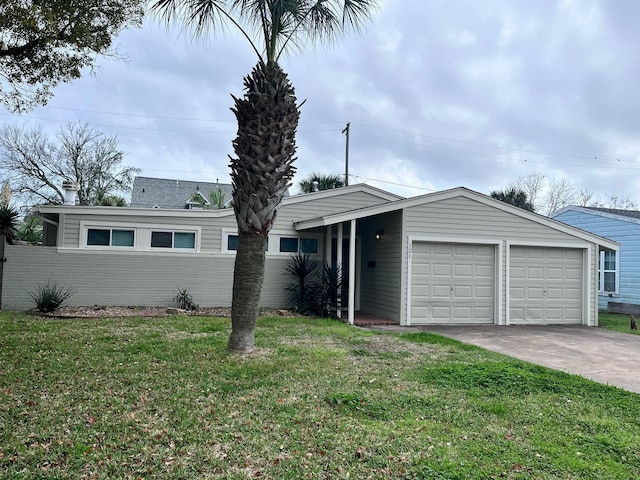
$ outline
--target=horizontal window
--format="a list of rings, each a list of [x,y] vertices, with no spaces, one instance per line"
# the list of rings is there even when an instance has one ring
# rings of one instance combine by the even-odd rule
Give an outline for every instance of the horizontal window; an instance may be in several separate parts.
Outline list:
[[[151,248],[184,249],[195,250],[195,232],[185,232],[163,231],[151,231]]]
[[[285,253],[298,253],[298,238],[288,237],[281,237],[280,240],[280,252]]]
[[[319,243],[318,239],[308,238],[302,238],[300,242],[300,252],[308,254],[317,254],[319,247]]]
[[[319,243],[318,239],[314,238],[280,237],[280,253],[294,253],[317,254],[319,250]]]
[[[98,228],[89,228],[87,231],[87,246],[126,247],[134,247],[134,230],[133,230]]]
[[[239,240],[239,236],[234,234],[229,234],[227,237],[227,250],[230,251],[237,251],[238,249]],[[265,251],[268,251],[269,240],[267,236],[267,238],[265,244]]]

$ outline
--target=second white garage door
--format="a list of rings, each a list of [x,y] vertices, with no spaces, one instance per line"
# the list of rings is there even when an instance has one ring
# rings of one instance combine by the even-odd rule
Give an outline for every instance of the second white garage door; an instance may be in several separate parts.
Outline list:
[[[509,290],[509,304],[510,324],[580,324],[582,320],[582,287],[583,253],[581,249],[512,246],[511,250]]]
[[[490,245],[414,242],[412,249],[411,298],[411,324],[438,323],[494,323],[495,285],[495,246]]]

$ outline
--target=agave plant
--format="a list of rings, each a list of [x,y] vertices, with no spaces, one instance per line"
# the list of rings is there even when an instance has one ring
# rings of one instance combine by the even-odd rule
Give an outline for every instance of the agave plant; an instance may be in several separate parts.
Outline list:
[[[37,217],[31,215],[24,218],[24,221],[17,227],[15,238],[21,241],[32,243],[37,243],[42,241],[43,232],[42,223]]]

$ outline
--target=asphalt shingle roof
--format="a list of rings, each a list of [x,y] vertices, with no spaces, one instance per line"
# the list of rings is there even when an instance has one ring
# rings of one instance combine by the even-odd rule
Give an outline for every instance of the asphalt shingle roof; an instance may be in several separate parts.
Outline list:
[[[636,210],[613,209],[609,208],[589,207],[584,207],[591,210],[603,212],[617,215],[624,216],[636,219],[640,219],[640,211]]]
[[[130,205],[136,207],[176,208],[181,209],[188,208],[188,203],[192,196],[198,192],[208,199],[210,193],[220,187],[225,193],[225,202],[230,200],[232,195],[232,185],[228,184],[198,181],[191,181],[175,179],[165,179],[139,176],[134,179]]]

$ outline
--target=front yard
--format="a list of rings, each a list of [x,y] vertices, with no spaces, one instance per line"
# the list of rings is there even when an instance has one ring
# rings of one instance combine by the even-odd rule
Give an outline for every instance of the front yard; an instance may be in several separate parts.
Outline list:
[[[640,334],[640,331],[636,330],[632,330],[630,327],[630,316],[628,315],[607,313],[599,312],[599,326],[604,329],[611,330],[623,333]],[[638,322],[640,323],[640,318],[638,318]]]
[[[229,319],[179,316],[164,318],[89,319],[45,319],[0,312],[0,478],[171,478],[190,479],[213,478],[329,478],[484,479],[488,478],[593,479],[627,479],[640,477],[640,396],[519,361],[429,334],[377,334],[323,319],[261,318],[257,334],[258,352],[247,358],[228,355],[224,351],[229,331]]]

